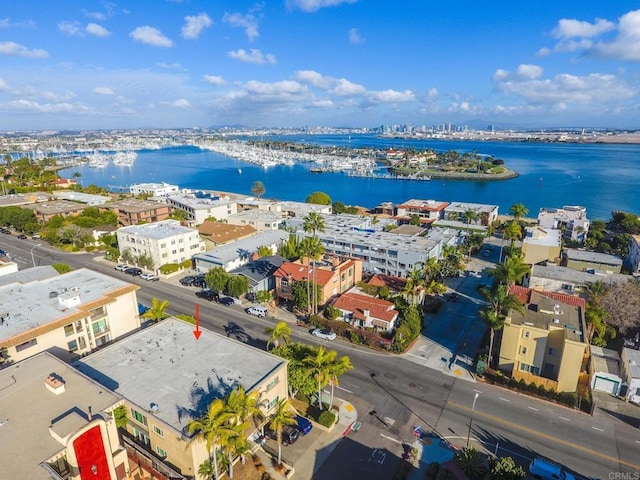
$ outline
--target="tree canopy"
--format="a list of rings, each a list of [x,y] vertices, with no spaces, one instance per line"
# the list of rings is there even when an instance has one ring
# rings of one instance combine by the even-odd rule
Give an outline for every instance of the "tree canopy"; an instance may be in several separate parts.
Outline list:
[[[332,203],[330,196],[323,192],[313,192],[306,198],[305,202],[308,203],[322,205],[331,205]]]

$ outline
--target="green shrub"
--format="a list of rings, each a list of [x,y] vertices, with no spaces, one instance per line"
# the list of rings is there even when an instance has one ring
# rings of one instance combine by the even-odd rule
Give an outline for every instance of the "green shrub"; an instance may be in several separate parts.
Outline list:
[[[319,415],[318,419],[318,423],[328,428],[332,426],[335,422],[336,421],[336,417],[334,413],[329,411],[324,411]]]
[[[192,263],[191,259],[188,259],[184,261],[180,264],[180,268],[181,267],[185,269],[188,269],[192,267]]]
[[[354,331],[350,331],[349,333],[349,337],[351,342],[358,345],[362,345],[364,343],[362,339],[358,333]]]
[[[177,264],[171,263],[170,264],[166,264],[161,266],[159,270],[160,270],[160,273],[164,274],[168,274],[173,273],[179,270],[180,268],[181,267]]]

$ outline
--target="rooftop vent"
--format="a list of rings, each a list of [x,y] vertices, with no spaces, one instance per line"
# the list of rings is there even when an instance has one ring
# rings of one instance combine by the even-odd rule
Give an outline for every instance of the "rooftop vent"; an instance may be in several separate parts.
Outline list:
[[[49,298],[52,299],[57,297],[58,296],[58,292],[54,291],[50,291],[52,292],[49,292]]]
[[[560,322],[560,320],[556,318],[555,318],[552,320],[554,324],[559,324]]]
[[[52,392],[57,395],[64,393],[65,389],[65,384],[63,380],[59,375],[55,373],[51,373],[45,380],[45,384],[46,388]]]

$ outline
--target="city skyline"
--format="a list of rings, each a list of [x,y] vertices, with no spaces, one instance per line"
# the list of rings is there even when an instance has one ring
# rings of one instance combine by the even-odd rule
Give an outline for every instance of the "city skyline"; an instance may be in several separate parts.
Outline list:
[[[367,0],[281,0],[266,2],[177,0],[125,2],[86,1],[79,5],[68,0],[54,3],[39,0],[5,5],[0,20],[0,130],[33,130],[202,127],[229,125],[256,127],[290,127],[311,126],[370,127],[382,124],[493,124],[518,128],[573,126],[623,128],[637,128],[640,103],[640,12],[631,0],[594,5],[573,1],[537,4],[535,9],[499,0],[487,8],[472,0],[461,0],[453,6],[412,0],[399,7],[387,2]]]

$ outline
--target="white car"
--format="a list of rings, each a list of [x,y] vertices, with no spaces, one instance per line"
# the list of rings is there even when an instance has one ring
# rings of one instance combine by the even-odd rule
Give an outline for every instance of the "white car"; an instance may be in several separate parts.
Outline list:
[[[130,266],[126,264],[120,264],[115,267],[115,270],[120,271],[124,271],[129,268],[130,268]]]
[[[481,273],[477,271],[469,271],[468,275],[471,277],[480,278],[482,277]]]
[[[159,279],[157,276],[151,273],[144,273],[140,275],[140,278],[147,281],[158,281]]]
[[[267,308],[263,306],[252,306],[246,309],[247,313],[254,315],[258,317],[265,317],[267,313]]]
[[[312,335],[313,335],[320,338],[328,340],[333,340],[336,338],[336,334],[333,332],[329,330],[319,329],[321,328],[317,328],[312,331]]]

